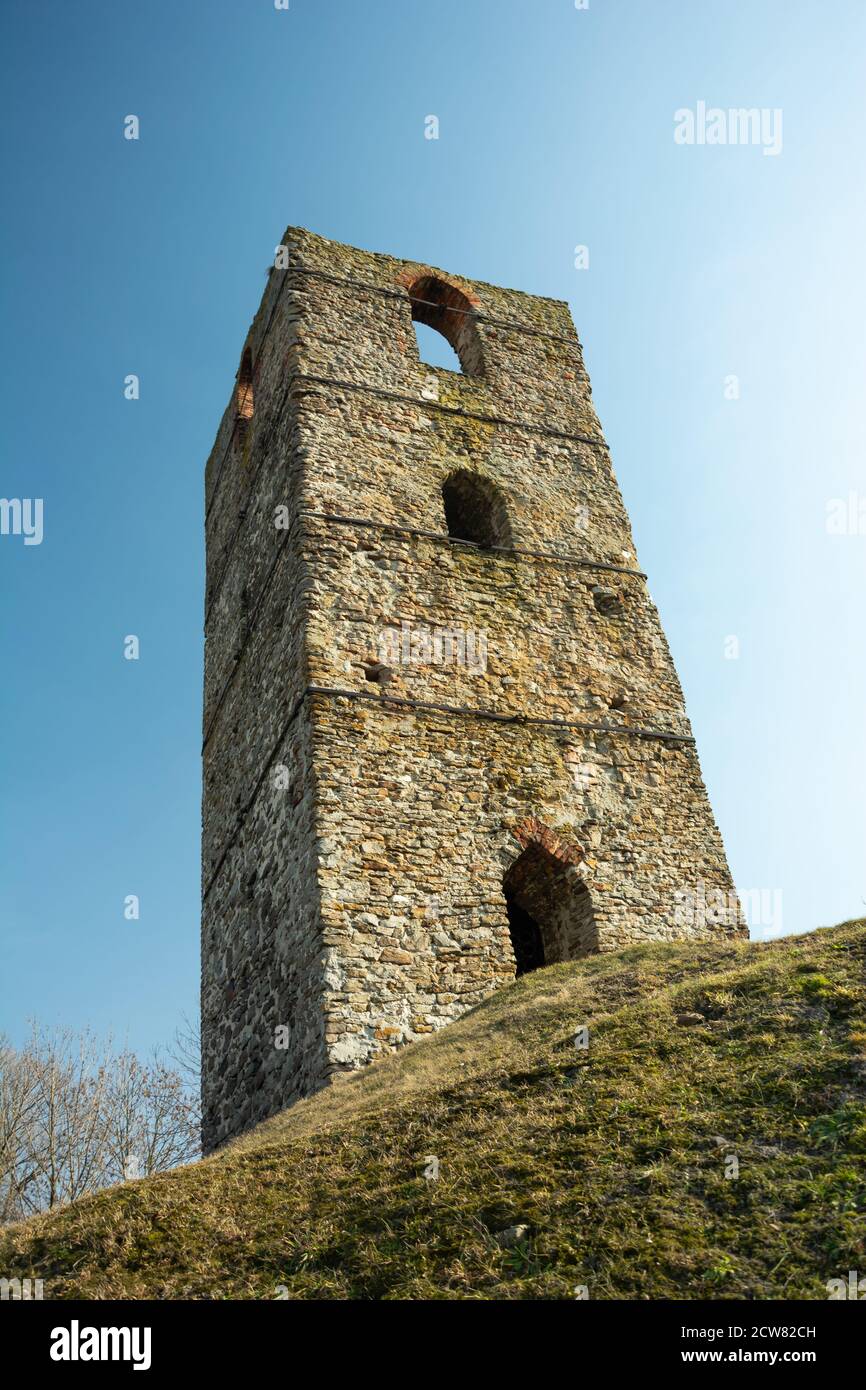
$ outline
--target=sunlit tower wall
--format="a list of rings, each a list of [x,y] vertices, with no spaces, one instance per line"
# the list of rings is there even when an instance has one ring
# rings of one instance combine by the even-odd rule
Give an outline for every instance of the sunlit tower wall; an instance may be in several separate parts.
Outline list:
[[[724,852],[705,789],[676,671],[635,548],[567,304],[344,246],[290,227],[241,354],[237,382],[207,465],[202,928],[203,1133],[207,1150],[389,1049],[431,1034],[528,969],[634,943],[745,934]],[[456,352],[455,370],[428,366],[419,357],[415,324],[438,331]]]

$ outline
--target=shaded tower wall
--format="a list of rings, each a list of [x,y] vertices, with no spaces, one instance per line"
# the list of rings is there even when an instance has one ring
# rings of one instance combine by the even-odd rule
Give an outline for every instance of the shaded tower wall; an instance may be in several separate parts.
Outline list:
[[[290,228],[243,351],[237,385],[208,465],[202,960],[205,1144],[210,1147],[380,1052],[440,1028],[530,965],[640,942],[743,932],[724,851],[706,794],[673,663],[638,561],[567,305],[336,244]],[[419,360],[412,317],[444,333],[461,358],[463,374],[431,368]]]

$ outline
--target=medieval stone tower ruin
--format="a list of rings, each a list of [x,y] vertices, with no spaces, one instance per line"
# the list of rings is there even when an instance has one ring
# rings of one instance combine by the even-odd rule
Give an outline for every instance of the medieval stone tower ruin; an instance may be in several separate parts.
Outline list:
[[[642,573],[567,305],[288,230],[243,350],[236,385],[206,470],[207,561],[204,732],[202,980],[204,1143],[213,1146],[381,1052],[441,1027],[525,970],[630,943],[743,931],[739,914],[688,909],[734,893],[721,840],[710,809],[672,660]],[[456,351],[462,372],[427,367],[419,358],[413,319],[440,331]]]

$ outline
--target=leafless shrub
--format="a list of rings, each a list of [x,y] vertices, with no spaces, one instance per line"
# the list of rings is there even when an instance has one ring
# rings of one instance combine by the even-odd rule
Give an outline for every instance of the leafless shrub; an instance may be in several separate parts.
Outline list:
[[[18,1050],[0,1037],[0,1222],[7,1223],[70,1201],[114,1182],[149,1175],[192,1159],[198,1153],[199,1115],[193,1029],[186,1025],[183,1071],[168,1064],[157,1051],[145,1062],[127,1049],[116,1051],[109,1040],[101,1043],[90,1031],[46,1030],[34,1024],[29,1040]]]

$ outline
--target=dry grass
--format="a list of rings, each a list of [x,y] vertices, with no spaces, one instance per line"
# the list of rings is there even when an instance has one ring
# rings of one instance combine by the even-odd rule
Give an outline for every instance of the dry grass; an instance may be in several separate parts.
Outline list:
[[[826,1297],[825,1280],[866,1265],[866,1107],[866,926],[860,922],[764,945],[649,946],[547,969],[521,979],[449,1029],[282,1113],[212,1159],[148,1180],[130,1183],[7,1231],[0,1240],[0,1274],[43,1277],[49,1298],[565,1298],[586,1284],[591,1298]],[[495,1234],[516,1223],[529,1228],[516,1248],[501,1249]],[[590,1051],[575,1050],[575,1031],[590,1025]],[[439,1159],[438,1181],[423,1176],[430,1155]],[[724,1176],[732,1153],[741,1167],[736,1181]]]

